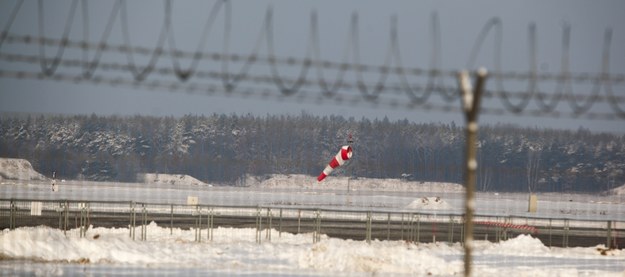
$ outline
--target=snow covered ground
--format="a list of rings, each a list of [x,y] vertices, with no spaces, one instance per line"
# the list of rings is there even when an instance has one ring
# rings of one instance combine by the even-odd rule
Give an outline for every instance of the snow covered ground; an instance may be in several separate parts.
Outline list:
[[[350,180],[349,191],[346,178],[333,178],[336,184],[328,183],[309,185],[295,185],[290,188],[282,183],[293,176],[276,176],[277,181],[271,179],[246,187],[229,187],[187,184],[179,181],[176,185],[157,183],[132,183],[73,181],[56,181],[60,191],[52,192],[50,181],[24,181],[6,180],[0,181],[0,198],[31,199],[63,199],[87,201],[131,201],[151,203],[185,204],[188,196],[196,196],[202,205],[277,206],[302,207],[316,207],[338,209],[354,209],[408,211],[420,211],[438,213],[462,213],[464,208],[464,192],[457,189],[458,184],[447,184],[408,182],[402,183],[396,180],[370,180],[366,179]],[[625,216],[625,195],[599,195],[546,193],[538,194],[538,209],[536,213],[528,213],[528,193],[496,193],[476,193],[476,213],[503,216],[531,216],[588,220],[623,220]],[[375,186],[359,186],[361,182],[367,184],[375,183]],[[314,180],[312,176],[296,177],[296,179],[307,177]]]
[[[273,175],[266,178],[248,177],[240,187],[225,187],[214,184],[206,184],[190,176],[165,174],[143,174],[143,183],[95,182],[71,180],[57,180],[59,191],[51,192],[51,181],[33,170],[26,160],[0,158],[0,176],[11,176],[11,179],[0,179],[0,198],[33,199],[47,199],[131,201],[151,203],[185,204],[188,196],[198,196],[199,204],[208,205],[273,206],[285,206],[362,209],[374,210],[379,209],[438,212],[445,213],[462,213],[464,209],[464,189],[460,184],[410,181],[395,179],[350,178],[338,176],[333,176],[318,184],[314,176],[298,175]],[[617,193],[624,189],[616,188],[611,194],[599,195],[552,193],[538,194],[538,208],[535,214],[528,214],[528,193],[476,193],[476,213],[503,216],[532,216],[589,220],[623,220],[625,216],[625,193]]]
[[[364,242],[323,237],[320,242],[313,244],[311,234],[295,235],[273,231],[271,242],[255,243],[256,229],[215,229],[213,241],[194,242],[194,231],[176,230],[171,235],[169,229],[150,224],[147,241],[131,240],[128,229],[90,228],[86,238],[80,238],[76,229],[65,236],[62,231],[46,227],[20,228],[12,231],[4,230],[0,233],[0,276],[48,276],[63,275],[120,276],[155,275],[175,276],[186,275],[217,276],[255,275],[288,276],[462,275],[463,248],[459,245],[443,243],[411,244],[400,241],[373,241],[370,245]],[[247,178],[244,187],[224,187],[200,183],[192,177],[158,175],[160,182],[130,183],[57,180],[58,191],[52,193],[50,181],[19,161],[10,161],[23,167],[8,170],[0,181],[0,199],[62,199],[92,201],[100,200],[185,204],[188,196],[197,196],[201,205],[281,206],[406,211],[433,213],[463,213],[464,190],[459,184],[410,182],[403,180],[356,179],[334,176],[319,184],[314,177],[301,175],[275,175],[267,179]],[[621,250],[604,250],[601,245],[589,248],[549,248],[530,236],[521,236],[499,243],[476,241],[475,260],[476,276],[625,276],[625,252]],[[616,220],[622,222],[625,217],[625,195],[616,193],[607,195],[562,194],[538,194],[538,213],[527,213],[528,195],[524,193],[477,193],[476,210],[478,214],[530,216],[587,220]]]
[[[439,276],[462,275],[463,265],[463,249],[460,244],[436,243],[416,244],[399,241],[374,241],[370,244],[360,241],[345,240],[323,237],[319,243],[313,243],[311,234],[294,235],[273,230],[271,242],[256,243],[256,230],[221,228],[214,230],[214,239],[210,241],[194,242],[195,231],[176,229],[170,234],[170,228],[162,228],[153,223],[148,226],[148,240],[144,241],[130,239],[128,229],[116,229],[100,228],[90,229],[85,238],[79,238],[79,230],[71,230],[66,237],[61,230],[46,227],[20,228],[12,231],[4,230],[0,235],[0,276],[26,275],[43,276],[78,275],[96,276],[115,275],[147,275],[176,276],[185,275],[220,276],[274,275],[289,276],[370,276],[374,275]],[[623,276],[625,272],[625,251],[595,248],[548,248],[538,240],[526,235],[498,243],[477,241],[474,253],[476,276]]]

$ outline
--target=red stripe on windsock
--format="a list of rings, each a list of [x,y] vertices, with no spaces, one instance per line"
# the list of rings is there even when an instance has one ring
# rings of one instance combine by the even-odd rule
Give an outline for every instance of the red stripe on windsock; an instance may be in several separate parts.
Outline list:
[[[321,173],[317,178],[318,182],[322,181],[327,175],[322,172]]]
[[[330,161],[329,166],[334,169],[335,168],[339,166],[339,162],[336,158],[336,157],[334,158]]]

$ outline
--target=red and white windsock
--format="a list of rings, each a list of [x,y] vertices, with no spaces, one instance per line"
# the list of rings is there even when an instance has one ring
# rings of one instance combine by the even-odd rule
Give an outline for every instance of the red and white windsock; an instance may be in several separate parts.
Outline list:
[[[320,182],[324,179],[337,167],[342,165],[348,160],[352,157],[352,150],[351,146],[345,145],[347,146],[342,146],[342,147],[335,157],[333,158],[317,178],[318,182]]]

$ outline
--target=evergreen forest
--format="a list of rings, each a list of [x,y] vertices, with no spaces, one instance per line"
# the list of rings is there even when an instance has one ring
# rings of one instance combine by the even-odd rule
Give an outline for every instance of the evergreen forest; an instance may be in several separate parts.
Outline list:
[[[189,115],[181,117],[119,116],[76,115],[72,116],[28,115],[0,115],[0,157],[28,159],[36,170],[49,177],[56,171],[57,178],[105,181],[133,182],[138,173],[156,173],[187,174],[206,182],[225,185],[241,185],[246,176],[266,176],[272,174],[305,174],[315,178],[351,135],[353,139],[353,157],[345,167],[334,174],[348,175],[354,178],[400,178],[418,181],[463,182],[464,130],[462,125],[437,123],[421,124],[403,120],[345,118],[340,116],[316,116],[302,113],[298,115]],[[625,135],[594,133],[581,128],[575,131],[527,128],[506,125],[480,126],[478,149],[478,191],[602,192],[625,183]]]

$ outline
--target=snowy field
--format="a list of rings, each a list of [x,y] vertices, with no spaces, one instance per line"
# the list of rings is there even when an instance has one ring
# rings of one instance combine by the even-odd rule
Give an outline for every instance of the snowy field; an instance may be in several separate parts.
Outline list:
[[[131,240],[126,228],[116,229],[100,228],[90,229],[86,238],[79,238],[79,230],[71,230],[66,237],[61,230],[46,227],[20,228],[13,231],[5,230],[0,234],[0,276],[65,276],[69,275],[98,276],[120,275],[125,276],[149,275],[168,276],[186,276],[190,275],[207,276],[378,276],[382,275],[405,276],[445,276],[462,275],[463,265],[463,249],[460,244],[436,243],[416,244],[399,241],[372,241],[371,245],[364,242],[323,237],[319,243],[313,243],[311,234],[294,235],[273,230],[271,242],[255,243],[256,229],[241,229],[219,228],[214,231],[214,241],[194,242],[195,231],[174,229],[172,235],[169,228],[161,228],[152,223],[148,227],[148,241]],[[604,250],[599,247],[583,248],[548,248],[538,240],[526,235],[522,235],[499,243],[477,241],[474,254],[475,276],[623,276],[625,272],[625,250]]]
[[[435,213],[464,213],[464,192],[459,184],[439,183],[404,182],[399,180],[359,179],[355,180],[339,177],[332,178],[330,182],[324,182],[317,184],[313,177],[300,175],[279,175],[259,183],[248,182],[248,187],[227,187],[207,184],[203,185],[193,185],[182,182],[175,185],[158,183],[133,183],[70,181],[58,181],[59,191],[52,193],[50,181],[20,181],[6,180],[0,181],[0,198],[44,200],[121,201],[132,201],[159,204],[186,204],[188,195],[198,197],[199,204],[211,205],[313,207],[317,208],[407,211],[417,211]],[[476,194],[476,212],[479,214],[501,216],[527,216],[551,218],[565,218],[575,220],[613,220],[622,221],[625,217],[625,194],[601,195],[551,193],[538,194],[538,208],[536,213],[528,213],[528,193],[503,193],[485,192]],[[433,199],[440,201],[428,201]]]
[[[209,276],[245,276],[249,275],[284,276],[370,276],[387,275],[424,276],[428,275],[445,276],[462,275],[463,248],[457,243],[410,244],[402,241],[373,241],[370,245],[365,242],[322,237],[320,242],[313,244],[311,234],[295,235],[274,231],[271,242],[255,243],[256,229],[215,229],[214,241],[194,242],[194,231],[175,230],[171,236],[169,228],[161,228],[153,224],[148,227],[148,241],[131,240],[128,229],[90,228],[86,238],[80,238],[77,230],[72,230],[66,238],[62,231],[45,227],[22,228],[12,231],[4,230],[0,236],[0,276],[50,276],[73,275],[106,276],[114,275],[129,276],[145,275],[172,276],[190,275]],[[184,204],[189,196],[197,196],[201,204],[226,205],[253,205],[301,207],[321,207],[339,209],[408,210],[433,213],[462,212],[464,193],[452,185],[426,184],[411,191],[389,182],[380,190],[359,187],[357,182],[351,181],[350,187],[325,183],[291,188],[280,185],[257,184],[247,187],[226,187],[182,184],[139,184],[72,181],[59,182],[59,191],[52,193],[49,181],[4,181],[0,185],[0,198],[141,201],[155,203],[171,203]],[[474,255],[476,276],[625,276],[625,250],[602,251],[602,245],[588,248],[549,248],[530,236],[521,236],[499,243],[478,241]],[[602,196],[551,194],[540,194],[536,216],[563,218],[624,220],[625,216],[623,195]],[[477,211],[484,214],[527,215],[527,194],[501,193],[477,193]],[[335,177],[335,182],[348,180]]]
[[[313,244],[312,234],[293,234],[273,232],[271,242],[256,243],[256,229],[214,229],[213,241],[195,242],[195,231],[171,229],[149,224],[147,241],[131,240],[128,229],[90,228],[85,238],[80,238],[78,230],[71,230],[66,237],[62,231],[46,227],[23,227],[12,231],[4,230],[0,233],[0,276],[142,276],[147,275],[170,276],[258,276],[398,276],[445,276],[462,275],[464,253],[461,244],[443,242],[414,244],[401,241],[372,241],[371,245],[363,241],[344,240],[322,236],[321,241]],[[58,191],[52,193],[51,182],[31,173],[37,178],[17,180],[0,179],[0,199],[108,201],[132,201],[152,203],[185,204],[188,196],[196,196],[202,205],[316,207],[332,209],[410,211],[426,213],[463,213],[464,191],[459,184],[410,182],[402,180],[350,179],[335,176],[319,184],[311,176],[295,175],[277,175],[267,179],[247,179],[244,187],[227,187],[202,183],[189,176],[148,175],[145,183],[128,183],[57,180]],[[474,253],[475,276],[625,276],[625,250],[605,250],[603,245],[586,248],[549,248],[530,236],[522,235],[499,243],[477,241]],[[477,214],[509,215],[600,221],[615,220],[622,224],[625,218],[625,195],[538,194],[538,211],[532,215],[527,212],[528,197],[526,193],[477,193]]]

